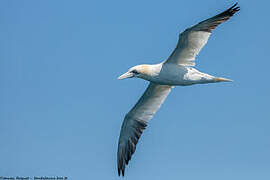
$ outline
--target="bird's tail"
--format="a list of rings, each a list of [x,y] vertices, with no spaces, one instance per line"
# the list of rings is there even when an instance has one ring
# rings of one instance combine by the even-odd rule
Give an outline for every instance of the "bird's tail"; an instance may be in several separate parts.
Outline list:
[[[220,77],[216,77],[215,80],[217,82],[232,82],[233,80],[225,78]]]

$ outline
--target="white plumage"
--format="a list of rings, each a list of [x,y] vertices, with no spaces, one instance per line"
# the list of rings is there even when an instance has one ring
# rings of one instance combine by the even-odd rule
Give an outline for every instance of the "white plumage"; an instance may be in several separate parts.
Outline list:
[[[142,96],[136,104],[127,114],[122,125],[119,139],[117,159],[118,159],[118,174],[124,176],[125,168],[136,148],[136,145],[143,131],[146,127],[149,120],[151,120],[155,113],[160,107],[170,92],[173,86],[184,86],[196,84],[223,82],[232,81],[225,78],[219,78],[199,71],[191,66],[195,66],[195,58],[207,42],[211,34],[212,30],[216,28],[220,24],[228,19],[241,9],[236,4],[227,10],[213,17],[201,22],[196,25],[189,28],[179,35],[179,39],[175,49],[166,61],[153,65],[138,65],[129,69],[129,71],[119,77],[118,79],[122,79],[136,77],[149,81],[150,83],[148,87]]]

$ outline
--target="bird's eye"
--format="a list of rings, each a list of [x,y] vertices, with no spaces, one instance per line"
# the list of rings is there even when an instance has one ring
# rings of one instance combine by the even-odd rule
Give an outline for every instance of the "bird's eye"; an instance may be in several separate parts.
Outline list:
[[[134,74],[139,74],[137,70],[132,70],[131,72]]]

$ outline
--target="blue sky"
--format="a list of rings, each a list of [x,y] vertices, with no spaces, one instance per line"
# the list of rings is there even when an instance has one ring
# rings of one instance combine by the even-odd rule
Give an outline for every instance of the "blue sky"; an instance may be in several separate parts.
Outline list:
[[[232,5],[236,1],[194,0],[184,1],[176,0],[160,1],[148,0],[126,1],[82,0],[72,1],[2,0],[0,4],[0,133],[0,176],[66,176],[70,179],[120,179],[117,175],[116,157],[118,138],[123,117],[137,101],[147,86],[147,82],[137,79],[118,81],[117,77],[132,66],[144,63],[157,63],[167,58],[176,45],[178,33],[196,23],[219,13]],[[139,141],[136,152],[126,170],[126,180],[148,179],[223,180],[255,179],[266,180],[270,179],[270,121],[269,102],[270,98],[269,69],[270,64],[269,55],[269,1],[239,1],[242,10],[229,21],[221,25],[215,30],[208,43],[197,58],[197,68],[203,72],[232,79],[234,83],[223,83],[174,88],[164,104],[151,122]]]

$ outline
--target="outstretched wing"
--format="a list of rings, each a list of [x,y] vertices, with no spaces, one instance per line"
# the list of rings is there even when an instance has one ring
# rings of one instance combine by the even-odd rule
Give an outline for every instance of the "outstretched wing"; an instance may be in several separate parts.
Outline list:
[[[125,117],[124,121],[122,125],[119,139],[117,156],[118,162],[118,174],[120,177],[121,173],[124,177],[125,167],[129,161],[136,148],[136,145],[143,131],[146,127],[148,122],[153,116],[160,107],[164,101],[171,90],[172,86],[153,84],[155,83],[150,83],[148,87],[142,96],[137,103]]]
[[[207,42],[211,34],[212,30],[216,28],[221,23],[226,21],[238,11],[240,10],[240,8],[237,4],[237,3],[232,6],[232,7],[221,13],[213,17],[199,23],[198,24],[187,29],[179,35],[179,38],[178,43],[175,49],[168,59],[167,59],[165,63],[172,63],[181,65],[186,66],[194,66],[195,64],[195,59],[198,54]]]

